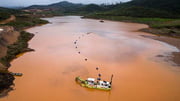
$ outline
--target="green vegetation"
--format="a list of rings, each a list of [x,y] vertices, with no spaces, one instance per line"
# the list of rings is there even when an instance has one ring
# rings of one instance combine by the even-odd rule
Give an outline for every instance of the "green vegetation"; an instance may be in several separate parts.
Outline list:
[[[11,26],[12,26],[18,30],[21,30],[25,28],[31,27],[37,25],[44,24],[48,23],[48,21],[42,20],[41,19],[29,16],[16,16],[16,20],[12,22],[5,24]]]
[[[30,33],[23,31],[19,34],[21,35],[18,37],[18,41],[13,44],[8,46],[8,48],[7,55],[4,57],[0,59],[0,62],[4,65],[8,67],[11,65],[9,63],[14,59],[15,59],[18,54],[30,51],[34,51],[33,50],[28,48],[28,42],[34,35]]]
[[[100,11],[93,13],[91,13],[87,14],[83,17],[88,18],[103,19],[121,21],[127,22],[131,22],[147,24],[150,26],[150,29],[143,29],[143,31],[161,35],[165,35],[175,37],[180,37],[180,1],[178,0],[170,0],[172,1],[166,0],[133,0],[131,1],[126,3],[122,3],[114,5],[109,5],[112,7],[107,6],[108,9],[104,11]]]
[[[5,8],[0,7],[0,21],[4,20],[10,17],[10,15],[15,15],[23,13],[22,12],[18,10],[11,9]]]
[[[41,24],[45,24],[49,22],[48,21],[42,20],[37,17],[33,17],[31,13],[21,12],[23,11],[17,10],[2,8],[0,8],[0,21],[4,20],[8,18],[12,15],[13,15],[17,18],[16,19],[15,21],[0,25],[1,26],[6,26],[4,25],[12,26],[17,30],[20,32],[20,36],[18,37],[18,41],[11,45],[7,46],[8,49],[7,52],[6,56],[0,58],[0,62],[6,67],[10,67],[10,63],[13,59],[17,58],[17,55],[26,52],[33,51],[33,49],[29,49],[28,46],[28,41],[35,35],[21,30],[25,30],[23,29],[26,28]],[[8,89],[13,83],[14,78],[13,75],[8,72],[8,70],[1,70],[0,72],[0,92],[1,94],[1,90]],[[1,69],[1,66],[0,68]]]
[[[137,17],[121,16],[107,16],[96,13],[97,14],[90,14],[83,17],[88,18],[101,19],[112,20],[116,21],[131,22],[139,23],[148,24],[150,26],[151,30],[145,29],[147,30],[143,29],[142,31],[149,32],[155,34],[168,36],[180,38],[180,19],[176,19],[160,18],[143,18]]]
[[[4,20],[10,17],[10,15],[14,15],[16,18],[16,20],[12,22],[6,24],[7,25],[15,27],[17,30],[23,30],[25,28],[30,27],[41,24],[45,24],[49,22],[44,20],[43,20],[37,17],[32,17],[34,16],[30,13],[24,12],[20,10],[17,10],[5,8],[0,7],[0,21]],[[4,26],[4,24],[2,25],[0,26]]]
[[[33,36],[33,34],[23,31],[26,28],[42,24],[45,24],[49,22],[44,20],[43,20],[37,17],[35,17],[30,13],[22,12],[24,11],[10,9],[4,8],[0,8],[0,14],[3,14],[1,15],[0,16],[0,20],[3,20],[7,18],[11,15],[14,15],[16,18],[16,20],[5,24],[1,24],[0,26],[13,26],[16,30],[20,32],[20,36],[18,37],[18,41],[13,44],[8,46],[7,55],[4,57],[0,59],[0,62],[6,66],[8,67],[10,66],[10,62],[14,59],[15,59],[17,54],[23,53],[28,51],[32,51],[33,50],[28,48],[28,43],[27,43]],[[4,17],[1,17],[2,16]]]

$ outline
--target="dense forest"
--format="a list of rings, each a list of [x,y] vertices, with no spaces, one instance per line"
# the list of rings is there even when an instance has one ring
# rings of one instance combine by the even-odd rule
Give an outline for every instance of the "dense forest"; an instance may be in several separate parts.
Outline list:
[[[6,19],[10,17],[10,15],[14,15],[19,14],[22,12],[19,10],[11,9],[0,7],[0,21]]]
[[[46,9],[50,9],[51,13],[53,14],[53,13],[62,15],[63,14],[83,14],[98,13],[104,15],[124,16],[141,17],[150,17],[169,18],[180,18],[180,1],[178,0],[138,0],[133,0],[128,2],[115,4],[113,5],[104,5],[90,4],[86,5],[80,4],[75,4],[65,1],[62,2],[49,5],[35,5],[25,8],[26,9],[42,9],[40,10]]]

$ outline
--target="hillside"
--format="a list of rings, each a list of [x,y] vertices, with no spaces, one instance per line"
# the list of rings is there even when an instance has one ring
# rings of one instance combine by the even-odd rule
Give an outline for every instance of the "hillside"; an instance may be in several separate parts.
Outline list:
[[[29,12],[35,12],[36,14],[40,14],[49,15],[47,14],[56,15],[60,15],[66,13],[78,12],[76,11],[85,5],[80,4],[76,4],[65,1],[61,2],[48,5],[33,5],[23,9]]]
[[[112,9],[105,12],[100,12],[104,15],[108,15],[123,16],[140,17],[150,17],[167,18],[180,18],[180,1],[176,0],[170,0],[172,1],[166,0],[132,0],[132,1],[125,3],[118,4]]]
[[[10,15],[12,15],[21,14],[22,12],[18,10],[5,8],[1,7],[0,8],[0,21],[3,20],[4,20],[10,17]]]
[[[114,20],[119,21],[132,22],[148,24],[152,29],[144,29],[143,31],[152,33],[160,35],[163,35],[175,37],[180,37],[180,11],[179,13],[180,7],[180,1],[178,0],[170,0],[172,1],[164,0],[132,0],[132,1],[124,3],[117,4],[115,5],[111,5],[111,8],[107,9],[109,10],[94,13],[90,13],[85,16],[86,17],[90,18],[103,19]]]
[[[82,4],[77,4],[65,1],[61,2],[48,5],[34,5],[24,8],[23,10],[27,12],[33,12],[36,16],[40,16],[42,17],[47,16],[45,17],[49,16],[66,15],[82,15],[96,12],[100,12],[109,10],[111,8],[115,8],[112,5],[108,6],[103,5],[91,4],[86,4],[88,5]]]
[[[180,5],[179,7],[180,3],[180,0],[133,0],[133,1],[126,3],[129,5],[139,6],[143,7],[152,8],[156,9],[163,10],[170,12],[177,13],[175,14],[180,14]]]
[[[180,1],[178,0],[136,0],[131,0],[133,1],[129,1],[129,2],[112,5],[104,5],[90,4],[86,5],[80,4],[76,4],[65,1],[48,5],[33,5],[23,9],[26,10],[26,11],[35,13],[37,15],[45,16],[49,15],[53,16],[54,15],[66,15],[64,14],[72,15],[70,14],[77,15],[90,14],[94,13],[98,13],[104,15],[124,16],[139,17],[149,17],[168,18],[180,18]]]

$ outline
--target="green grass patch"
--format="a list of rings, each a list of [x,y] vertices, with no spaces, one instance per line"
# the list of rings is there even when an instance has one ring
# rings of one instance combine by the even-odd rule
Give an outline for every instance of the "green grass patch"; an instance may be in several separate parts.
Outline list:
[[[177,37],[179,38],[180,36],[180,19],[176,19],[162,18],[142,18],[138,17],[122,16],[115,16],[105,15],[101,13],[93,13],[95,14],[90,14],[85,16],[85,18],[89,18],[102,19],[110,20],[119,21],[128,22],[141,23],[149,25],[150,27],[154,29],[155,30],[147,31],[147,32],[155,34],[164,35],[166,36]]]
[[[20,30],[24,29],[25,28],[31,27],[37,25],[45,24],[49,22],[44,20],[43,20],[39,18],[32,17],[28,16],[16,16],[16,20],[12,22],[6,24],[6,25],[13,26],[15,29]]]

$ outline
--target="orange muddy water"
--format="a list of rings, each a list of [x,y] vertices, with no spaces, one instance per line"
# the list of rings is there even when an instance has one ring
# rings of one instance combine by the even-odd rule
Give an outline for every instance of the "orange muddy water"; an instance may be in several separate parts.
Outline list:
[[[97,20],[87,19],[82,19],[77,16],[66,16],[62,17],[44,18],[52,23],[45,25],[28,29],[27,31],[30,32],[35,33],[35,37],[29,42],[29,46],[37,51],[25,54],[12,62],[12,66],[10,71],[23,73],[25,75],[16,78],[15,83],[14,90],[10,92],[8,96],[0,99],[2,101],[180,101],[180,74],[179,67],[173,65],[173,63],[167,62],[164,57],[157,57],[157,55],[169,55],[171,52],[178,51],[176,48],[167,44],[140,36],[141,35],[150,35],[150,34],[137,31],[142,28],[146,28],[149,26],[142,24],[128,23],[108,21],[101,23]],[[75,76],[81,76],[82,78],[95,77],[95,79],[100,72],[103,80],[110,80],[111,73],[114,75],[111,92],[84,88],[75,82]],[[95,70],[97,66],[100,70]],[[73,43],[77,40],[76,44]],[[88,61],[85,61],[86,57]]]

